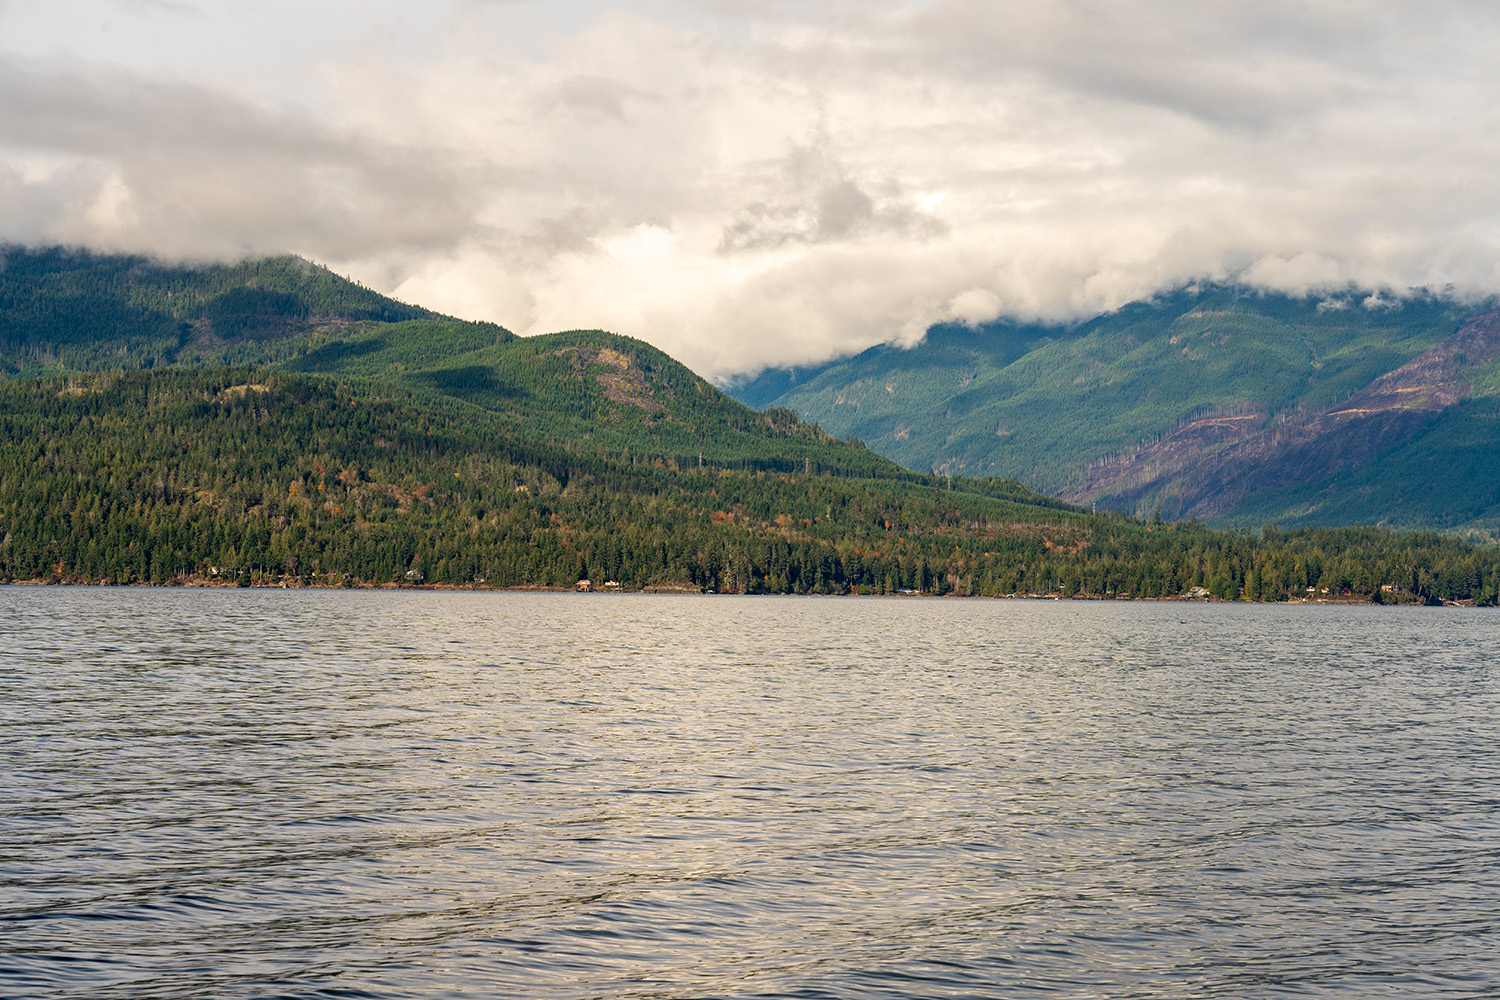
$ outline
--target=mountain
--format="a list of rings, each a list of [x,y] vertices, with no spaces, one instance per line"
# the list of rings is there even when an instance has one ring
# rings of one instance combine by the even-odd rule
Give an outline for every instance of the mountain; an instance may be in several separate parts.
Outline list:
[[[258,368],[212,367],[99,372],[0,382],[0,581],[298,586],[393,585],[572,587],[583,578],[605,588],[754,593],[892,593],[1125,597],[1210,596],[1271,601],[1316,594],[1335,599],[1500,603],[1500,551],[1446,537],[1352,528],[1250,534],[1215,531],[1197,523],[1146,523],[1113,515],[1094,515],[988,481],[921,477],[893,468],[859,475],[845,455],[865,451],[797,424],[744,432],[799,445],[814,471],[767,471],[752,455],[737,463],[672,468],[661,455],[619,454],[460,399],[397,386]],[[614,377],[585,371],[607,393]]]
[[[1082,513],[1057,502],[983,483],[973,492],[945,488],[807,427],[749,415],[744,455],[679,468],[660,452],[616,452],[557,423],[517,420],[516,415],[429,391],[259,368],[219,367],[85,373],[0,383],[0,578],[90,582],[403,583],[569,586],[592,575],[634,588],[808,591],[979,588],[971,563],[997,537],[1022,525],[1038,536],[1012,546],[1023,566],[1042,536],[1077,537]],[[569,395],[585,399],[610,392],[617,383],[608,365],[604,372],[581,371]],[[664,387],[603,404],[612,417],[647,407]],[[799,459],[797,472],[767,471],[792,457]],[[873,475],[850,472],[865,455]],[[652,408],[652,418],[674,422],[677,417]],[[1145,534],[1123,523],[1115,532]]]
[[[996,323],[976,329],[940,326],[915,348],[879,347],[799,376],[795,385],[771,399],[838,435],[854,435],[907,467],[960,474],[1009,476],[1069,501],[1129,512],[1228,523],[1247,518],[1290,526],[1360,522],[1486,532],[1500,529],[1500,442],[1492,410],[1500,395],[1500,360],[1494,307],[1421,292],[1395,299],[1352,288],[1321,298],[1299,298],[1226,285],[1197,285],[1069,327]],[[732,392],[764,395],[789,373],[767,373]]]
[[[700,464],[772,471],[830,472],[912,480],[920,478],[862,447],[847,446],[782,409],[759,413],[733,400],[662,352],[640,341],[599,331],[577,331],[522,339],[494,324],[458,320],[389,299],[297,257],[287,256],[222,265],[170,265],[135,256],[103,255],[75,249],[7,247],[0,251],[0,378],[40,377],[69,373],[258,365],[360,385],[393,387],[417,400],[466,402],[530,437],[640,462],[659,460],[672,469]],[[1020,496],[1054,508],[1066,506],[1006,482],[983,483],[982,491],[997,496]]]
[[[0,246],[0,377],[22,377],[69,371],[275,361],[305,353],[322,337],[383,324],[421,320],[459,329],[488,325],[464,324],[381,296],[300,258],[288,256],[209,266],[165,264],[141,256],[96,254],[77,249]],[[489,327],[492,336],[512,336],[498,327]]]
[[[6,249],[0,263],[0,509],[0,581],[302,585],[572,586],[583,578],[628,589],[811,593],[1049,594],[1059,596],[1377,599],[1500,602],[1500,551],[1441,536],[1349,528],[1251,534],[1099,514],[1032,492],[1011,479],[919,474],[775,407],[757,413],[645,343],[593,330],[519,339],[500,327],[444,317],[382,297],[294,257],[195,268],[75,251]],[[1036,330],[998,331],[996,356],[1029,349]]]

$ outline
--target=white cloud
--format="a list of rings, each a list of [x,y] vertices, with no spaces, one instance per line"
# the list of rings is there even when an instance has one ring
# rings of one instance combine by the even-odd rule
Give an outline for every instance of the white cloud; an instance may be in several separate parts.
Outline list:
[[[816,360],[881,341],[911,342],[933,321],[1078,317],[1198,276],[1240,276],[1267,287],[1302,292],[1349,284],[1500,286],[1500,90],[1500,9],[1480,3],[1231,0],[1225,3],[974,0],[800,5],[445,2],[423,21],[408,7],[326,3],[305,8],[316,24],[351,24],[347,48],[333,31],[313,30],[321,45],[257,81],[252,55],[225,42],[248,15],[107,4],[117,34],[133,41],[125,63],[93,35],[47,42],[56,25],[0,7],[0,236],[206,256],[295,249],[421,304],[530,331],[600,326],[651,340],[711,376]],[[170,53],[198,41],[190,62],[174,68]],[[220,74],[201,45],[225,45]],[[151,31],[168,31],[160,53],[150,49]],[[268,20],[283,0],[260,0]]]
[[[1321,289],[1333,289],[1347,284],[1350,279],[1346,270],[1338,261],[1317,253],[1305,252],[1288,259],[1275,255],[1269,255],[1258,260],[1243,272],[1243,277],[1249,282],[1272,290],[1295,293]]]
[[[997,318],[1003,310],[1003,304],[998,295],[988,289],[972,288],[959,294],[949,303],[945,318],[956,320],[971,327]]]

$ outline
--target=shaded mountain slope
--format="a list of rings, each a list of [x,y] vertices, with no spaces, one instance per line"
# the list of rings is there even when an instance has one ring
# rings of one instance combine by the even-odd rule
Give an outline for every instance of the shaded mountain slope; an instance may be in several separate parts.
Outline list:
[[[465,323],[384,297],[293,255],[254,260],[229,265],[164,264],[141,256],[97,254],[77,249],[0,246],[0,377],[27,377],[68,371],[277,362],[315,351],[328,336],[403,322],[422,321],[443,338],[481,337],[506,340],[513,335],[494,325]]]

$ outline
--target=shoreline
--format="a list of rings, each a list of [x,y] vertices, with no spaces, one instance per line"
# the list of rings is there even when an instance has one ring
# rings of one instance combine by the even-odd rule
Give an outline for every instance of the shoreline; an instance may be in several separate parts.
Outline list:
[[[0,581],[0,587],[58,587],[240,590],[278,590],[530,593],[580,594],[589,596],[616,595],[834,597],[886,597],[952,600],[1075,601],[1088,602],[1303,605],[1397,607],[1428,607],[1420,601],[1380,602],[1364,595],[1326,596],[1269,601],[1231,600],[1218,597],[1186,594],[1160,597],[1148,597],[1082,594],[1066,596],[1059,593],[1024,593],[985,595],[966,595],[904,592],[860,594],[854,591],[825,594],[762,592],[724,594],[686,584],[656,584],[637,588],[581,589],[576,586],[524,585],[502,586],[476,582],[467,584],[394,582],[359,582],[321,583],[253,581],[244,587],[234,580],[196,576],[163,583],[138,581],[127,583],[73,579],[33,579]],[[1445,601],[1435,606],[1472,608],[1481,606],[1472,600]]]

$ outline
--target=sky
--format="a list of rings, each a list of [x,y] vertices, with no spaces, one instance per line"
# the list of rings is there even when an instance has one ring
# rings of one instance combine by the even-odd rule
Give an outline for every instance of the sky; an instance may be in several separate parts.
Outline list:
[[[198,261],[293,251],[405,301],[527,333],[602,327],[652,342],[719,383],[771,366],[807,365],[885,342],[912,344],[935,322],[1083,318],[1200,278],[1232,279],[1304,295],[1342,286],[1447,288],[1476,297],[1500,290],[1500,3],[1474,0],[1414,4],[1406,0],[890,0],[624,0],[221,0],[0,0],[0,242],[72,244]]]

